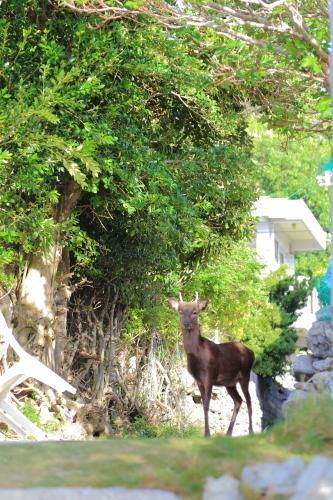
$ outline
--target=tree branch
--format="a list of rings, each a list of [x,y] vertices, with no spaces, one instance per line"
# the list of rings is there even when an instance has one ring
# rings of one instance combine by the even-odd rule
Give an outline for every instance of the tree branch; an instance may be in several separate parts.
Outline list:
[[[300,13],[292,6],[287,5],[286,9],[303,40],[307,43],[313,48],[319,59],[326,67],[326,72],[328,69],[329,61],[329,57],[328,53],[323,50],[320,46],[318,42],[308,31],[305,25],[302,17]]]

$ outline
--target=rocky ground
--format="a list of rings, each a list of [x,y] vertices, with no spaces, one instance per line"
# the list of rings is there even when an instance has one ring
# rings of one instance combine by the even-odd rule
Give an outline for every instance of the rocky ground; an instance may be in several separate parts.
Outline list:
[[[209,417],[211,434],[226,433],[233,411],[233,401],[227,392],[225,388],[214,387],[210,406]],[[187,421],[193,425],[203,426],[204,419],[203,414],[203,410],[200,393],[194,380],[184,367],[181,377],[182,382],[185,388],[184,409]],[[254,432],[261,432],[261,423],[262,413],[256,389],[255,376],[253,374],[249,388],[252,402],[253,420],[253,426]],[[240,436],[247,435],[249,424],[247,408],[241,389],[238,388],[243,400],[235,425],[233,433],[234,436]]]
[[[291,458],[281,463],[260,463],[243,469],[239,480],[227,474],[216,479],[211,478],[207,481],[204,492],[203,500],[234,500],[266,498],[270,499],[311,500],[329,500],[333,498],[333,460],[323,456],[315,456],[308,465],[300,458]]]

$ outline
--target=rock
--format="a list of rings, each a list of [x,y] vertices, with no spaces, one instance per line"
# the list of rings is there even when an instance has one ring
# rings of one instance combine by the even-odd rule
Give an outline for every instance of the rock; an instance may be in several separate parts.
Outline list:
[[[313,392],[314,390],[313,386],[307,382],[298,382],[296,383],[295,384],[295,389],[296,389],[307,392]]]
[[[328,357],[328,358],[322,360],[318,360],[313,362],[313,367],[315,370],[316,371],[325,371],[332,370],[333,368],[333,359],[332,357]]]
[[[304,399],[308,396],[307,391],[299,389],[295,389],[297,390],[292,391],[289,396],[287,401],[298,401]]]
[[[241,477],[241,484],[240,489],[247,495],[251,497],[251,493],[262,495],[268,495],[271,499],[273,495],[280,496],[286,496],[288,499],[295,491],[296,482],[306,466],[302,459],[295,457],[296,458],[291,458],[282,463],[260,463],[253,466],[246,467],[242,470]]]
[[[186,391],[187,394],[191,394],[190,393],[197,388],[197,384],[196,384],[194,379],[191,375],[186,368],[181,368],[179,372],[179,376],[180,382],[184,387]]]
[[[220,397],[213,400],[213,398],[210,403],[210,411],[214,413],[218,413],[218,414],[222,413],[221,397],[220,399]]]
[[[299,389],[295,389],[297,390],[292,391],[289,396],[288,398],[283,405],[282,409],[284,416],[286,411],[296,403],[301,400],[307,399],[308,395],[308,391],[301,390]]]
[[[132,489],[119,487],[101,488],[96,488],[88,487],[84,488],[66,487],[58,488],[39,488],[17,489],[0,489],[0,497],[10,500],[129,500],[182,500],[173,493],[160,490],[146,489]]]
[[[228,394],[225,388],[214,387],[214,392],[210,404],[209,418],[210,430],[212,434],[223,434],[227,431],[233,410],[233,400]],[[204,422],[203,406],[200,393],[194,384],[192,391],[187,390],[183,401],[182,408],[185,419],[190,425],[200,426],[203,430]],[[256,391],[255,375],[252,373],[249,388],[252,401],[253,417],[253,426],[254,432],[261,432],[261,425],[262,413],[259,400]],[[243,400],[234,428],[233,435],[236,436],[247,435],[249,426],[247,408],[243,394],[240,387],[238,387],[241,396]],[[186,380],[183,372],[182,381]]]
[[[312,357],[308,354],[300,354],[296,356],[295,355],[293,362],[293,370],[294,374],[304,374],[310,376],[314,374],[315,372],[312,362]]]
[[[66,423],[56,434],[55,432],[55,437],[56,439],[65,440],[84,440],[88,437],[85,431],[81,425],[77,423]]]
[[[308,348],[310,349],[315,357],[321,359],[325,359],[328,357],[333,357],[333,327],[329,321],[317,321],[313,323],[313,324],[308,333],[306,340]]]
[[[310,384],[319,392],[323,392],[328,391],[333,397],[333,372],[331,371],[327,371],[323,372],[319,372],[313,375],[311,379],[307,382]]]
[[[41,423],[44,424],[48,423],[49,421],[53,421],[55,420],[54,413],[50,412],[48,408],[48,405],[44,402],[42,402],[39,407],[39,414]]]
[[[242,500],[239,490],[239,481],[233,477],[229,475],[225,475],[215,479],[209,477],[205,485],[202,500]]]
[[[327,457],[321,456],[316,456],[304,470],[297,483],[295,492],[291,500],[322,500],[326,499],[329,500],[333,498],[333,461]]]

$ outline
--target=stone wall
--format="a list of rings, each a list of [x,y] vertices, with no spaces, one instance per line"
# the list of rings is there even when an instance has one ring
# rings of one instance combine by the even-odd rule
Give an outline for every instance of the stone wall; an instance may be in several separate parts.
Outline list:
[[[316,392],[326,392],[333,397],[333,327],[330,321],[319,320],[313,323],[306,338],[306,342],[308,350],[294,357],[293,364],[293,369],[295,376],[298,381],[295,385],[295,390],[291,392],[284,406],[285,409],[299,399],[304,399],[310,394]]]

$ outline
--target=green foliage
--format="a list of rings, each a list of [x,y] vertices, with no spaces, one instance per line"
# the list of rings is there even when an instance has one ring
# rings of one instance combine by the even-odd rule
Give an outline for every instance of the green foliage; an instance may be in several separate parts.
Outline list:
[[[294,352],[297,335],[291,326],[297,317],[296,311],[304,306],[310,289],[307,281],[299,280],[294,276],[287,276],[284,266],[264,279],[260,275],[261,266],[257,261],[254,252],[243,244],[231,245],[228,252],[213,259],[195,273],[184,290],[188,300],[198,292],[200,297],[206,297],[210,299],[210,305],[205,314],[201,315],[202,332],[210,338],[217,329],[221,334],[220,341],[240,340],[253,349],[256,355],[255,371],[264,376],[275,376],[283,373],[287,362],[286,356]]]
[[[330,226],[329,197],[328,188],[319,186],[316,177],[320,172],[321,167],[330,156],[330,142],[328,138],[319,134],[311,136],[299,134],[297,138],[284,135],[270,129],[253,118],[249,125],[249,132],[253,140],[253,160],[256,167],[256,175],[260,188],[261,193],[275,197],[283,197],[293,199],[303,198],[323,227],[328,230]]]
[[[154,424],[149,422],[143,417],[134,417],[134,421],[130,423],[121,430],[121,436],[127,438],[170,438],[174,437],[181,438],[189,438],[201,435],[201,429],[190,427],[186,427],[170,423]],[[115,425],[115,430],[118,436],[119,431]]]
[[[244,102],[259,103],[259,95],[274,96],[277,87],[264,80],[265,69],[276,63],[272,52],[254,48],[252,52],[239,41],[229,40],[222,46],[215,32],[200,33],[194,28],[182,28],[171,33],[148,18],[141,24],[127,20],[92,29],[86,17],[62,9],[42,0],[10,0],[2,5],[0,58],[1,64],[0,119],[0,250],[0,273],[5,274],[10,265],[22,266],[30,253],[45,252],[59,234],[71,255],[73,272],[79,277],[84,274],[102,289],[109,283],[118,291],[122,309],[132,308],[127,330],[129,340],[161,324],[161,336],[171,348],[177,341],[175,319],[165,306],[165,298],[178,290],[177,282],[185,273],[185,293],[191,295],[195,290],[211,299],[211,313],[203,318],[204,330],[221,329],[224,338],[244,338],[259,353],[276,341],[285,325],[278,306],[268,301],[268,293],[258,276],[259,268],[251,251],[234,242],[250,237],[252,229],[250,210],[262,178],[256,166],[270,165],[266,183],[276,181],[279,168],[287,162],[288,155],[271,155],[272,146],[266,128],[260,132],[261,143],[254,139],[255,163],[250,162],[251,147],[243,112]],[[59,215],[66,190],[73,179],[82,192],[78,209],[64,217]],[[221,63],[235,70],[236,85],[218,76]],[[300,165],[309,177],[310,163],[307,159],[309,145],[304,145]],[[315,213],[325,213],[325,204],[319,205],[315,196],[309,197]],[[314,61],[305,57],[302,49],[302,65],[316,71]],[[276,116],[282,111],[280,98],[272,103],[272,113]],[[142,3],[128,2],[130,9]]]
[[[297,335],[294,328],[291,326],[297,318],[297,313],[305,304],[310,291],[310,286],[308,282],[304,280],[299,280],[297,276],[286,276],[283,265],[279,270],[269,275],[265,281],[266,288],[269,294],[269,301],[279,309],[279,315],[272,324],[273,331],[278,332],[275,340],[271,341],[264,345],[262,351],[257,358],[256,365],[256,372],[263,376],[275,376],[283,373],[287,363],[287,356],[294,352],[297,339]]]
[[[330,227],[330,205],[328,188],[319,186],[316,178],[320,173],[321,167],[331,155],[330,142],[327,137],[318,134],[310,136],[299,133],[297,137],[279,133],[270,129],[255,119],[251,119],[249,125],[249,132],[253,140],[253,159],[256,169],[256,176],[260,189],[261,194],[276,197],[295,199],[303,198],[324,229],[328,231]],[[328,252],[302,253],[296,256],[296,270],[297,274],[306,276],[312,279],[323,275],[327,268]]]
[[[287,356],[294,352],[297,336],[292,326],[297,317],[297,313],[305,304],[310,288],[309,280],[300,280],[294,276],[287,276],[285,265],[265,278],[259,273],[262,269],[253,250],[249,248],[246,242],[229,244],[227,251],[211,257],[195,271],[191,271],[187,276],[187,283],[182,289],[183,300],[192,300],[197,292],[201,298],[209,298],[209,305],[206,311],[200,315],[201,332],[204,336],[222,342],[238,339],[254,350],[256,357],[255,371],[262,376],[276,376],[283,373],[287,364]],[[123,339],[130,347],[139,337],[142,345],[150,345],[152,332],[158,333],[165,356],[171,357],[180,340],[179,325],[179,318],[168,306],[165,298],[164,302],[151,305],[141,309],[132,310],[124,327]],[[178,297],[179,284],[176,280],[170,284],[170,296]]]
[[[310,289],[308,282],[293,275],[285,275],[286,269],[282,266],[278,271],[272,274],[266,279],[266,283],[269,288],[269,294],[270,302],[277,304],[280,308],[282,312],[280,325],[286,327],[290,326],[297,318],[297,311],[305,306],[308,295],[309,295]],[[275,281],[277,277],[279,281]]]
[[[255,351],[256,357],[255,371],[259,374],[265,376],[275,376],[283,373],[287,362],[286,356],[294,352],[297,336],[291,326],[297,317],[296,311],[303,307],[309,292],[309,284],[305,281],[300,281],[293,276],[287,276],[284,266],[264,279],[260,276],[261,266],[256,259],[255,253],[244,244],[238,244],[230,247],[228,252],[211,260],[205,267],[198,270],[190,281],[185,290],[188,297],[194,296],[196,290],[201,297],[207,297],[211,300],[206,314],[201,315],[202,331],[210,338],[215,330],[221,331],[221,341],[228,341],[237,339],[243,342]]]
[[[13,249],[7,248],[0,244],[0,282],[3,288],[7,291],[13,286],[15,278],[13,271],[14,270],[10,271],[10,267],[14,261],[15,263],[16,257]]]
[[[224,341],[235,339],[240,339],[250,331],[257,330],[259,336],[264,334],[270,326],[269,318],[274,312],[268,301],[267,294],[260,276],[261,266],[258,262],[254,251],[248,247],[247,241],[236,244],[231,244],[223,253],[214,256],[194,273],[185,288],[183,294],[190,300],[198,292],[200,297],[209,298],[210,302],[207,314],[201,316],[202,320],[203,330],[212,332],[216,329],[220,330]]]
[[[249,1],[230,0],[209,5],[209,9],[203,9],[205,13],[211,16],[211,22],[215,21],[219,34],[212,29],[214,41],[211,45],[221,66],[219,83],[223,87],[230,87],[236,80],[240,93],[240,100],[245,94],[253,109],[259,110],[263,120],[287,133],[294,131],[298,134],[304,129],[311,133],[324,130],[330,135],[330,124],[332,113],[330,99],[327,91],[328,85],[327,67],[328,61],[328,46],[329,36],[326,9],[317,9],[317,4],[307,1],[286,3],[265,9],[261,3],[255,4]],[[230,34],[230,15],[232,11],[240,13],[236,18]],[[233,61],[229,68],[224,58],[226,51],[230,54],[228,59]],[[228,14],[220,11],[218,6],[229,8]],[[196,1],[196,5],[207,5],[207,1]],[[292,21],[291,8],[295,16]],[[299,19],[303,21],[299,29]],[[290,37],[289,30],[295,34]],[[265,18],[264,28],[261,24]]]
[[[24,260],[30,252],[45,252],[58,232],[71,252],[75,274],[89,273],[91,279],[108,280],[111,275],[114,284],[123,289],[127,302],[151,289],[150,296],[163,286],[168,273],[184,265],[191,265],[220,244],[223,235],[236,239],[249,233],[249,210],[255,197],[255,189],[247,163],[249,148],[244,120],[240,114],[237,93],[216,89],[211,68],[212,56],[202,51],[195,29],[185,29],[170,33],[152,21],[144,25],[120,22],[93,31],[85,17],[59,9],[41,0],[18,1],[10,0],[3,5],[0,32],[3,42],[0,49],[2,88],[0,95],[0,146],[1,150],[0,195],[1,224],[5,230],[0,233],[0,243],[19,265],[18,249]],[[63,221],[59,215],[59,207],[71,179],[83,190],[79,212]]]
[[[267,121],[285,131],[298,131],[306,128],[311,132],[321,130],[329,132],[332,113],[328,92],[329,34],[326,6],[311,1],[262,4],[262,2],[231,0],[227,2],[208,2],[204,0],[195,0],[178,5],[175,0],[142,2],[123,2],[122,15],[116,2],[107,2],[108,8],[106,12],[90,0],[80,0],[79,5],[83,11],[89,12],[93,23],[111,24],[120,15],[133,17],[141,22],[149,22],[154,21],[163,25],[179,29],[186,27],[190,37],[199,42],[206,55],[214,55],[212,67],[215,79],[215,85],[224,91],[231,91],[237,86],[240,108],[247,102],[247,108],[260,110]],[[198,26],[198,30],[188,29],[192,24]],[[67,7],[78,11],[78,6],[72,7],[66,2]],[[169,4],[174,8],[177,4],[177,9],[170,9]],[[175,30],[171,28],[171,37]],[[61,6],[65,1],[59,0]]]
[[[38,427],[46,432],[54,432],[58,430],[62,427],[63,423],[62,419],[60,417],[54,418],[50,420],[45,423],[42,423],[38,409],[34,402],[31,398],[27,398],[21,411],[30,421],[38,426]]]
[[[182,289],[183,300],[192,300],[197,292],[201,298],[209,298],[209,305],[205,313],[200,315],[200,322],[203,334],[209,338],[216,338],[216,333],[220,341],[229,341],[235,339],[243,341],[260,356],[265,348],[276,341],[281,333],[281,329],[277,326],[280,321],[280,312],[277,306],[269,302],[269,296],[267,286],[260,276],[262,266],[257,262],[255,252],[249,248],[247,242],[233,243],[229,242],[228,248],[222,253],[210,257],[195,270],[189,272],[185,275],[187,282]],[[168,306],[166,297],[160,303],[148,305],[143,309],[132,310],[129,317],[129,321],[124,325],[124,340],[130,343],[136,338],[140,337],[142,342],[149,346],[152,332],[158,333],[165,350],[172,356],[173,349],[178,345],[180,340],[179,325],[179,318]],[[168,283],[168,291],[169,297],[178,297],[179,282],[175,274],[174,279]]]
[[[310,278],[315,287],[318,280],[318,278],[322,277],[326,272],[329,259],[329,248],[324,252],[311,253],[307,252],[297,255],[296,264],[296,275],[306,276]]]

